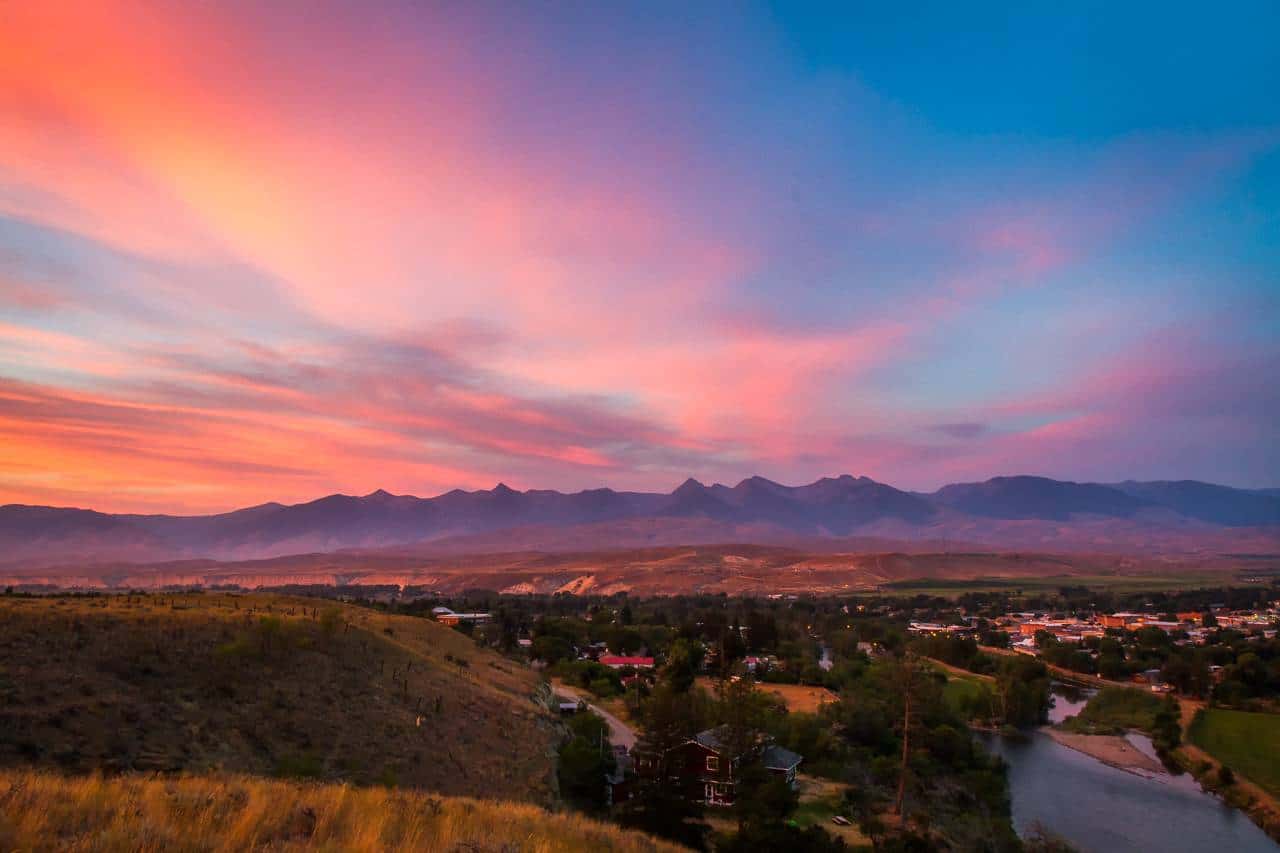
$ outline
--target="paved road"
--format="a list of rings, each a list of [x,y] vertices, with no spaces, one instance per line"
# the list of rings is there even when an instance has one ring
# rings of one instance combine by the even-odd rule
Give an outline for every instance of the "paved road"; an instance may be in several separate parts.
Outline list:
[[[588,694],[577,688],[558,682],[553,682],[553,689],[556,694],[572,701],[582,700],[587,702],[587,706],[591,711],[604,719],[610,730],[610,739],[612,744],[624,746],[629,752],[637,741],[637,735],[634,729],[626,723],[607,711],[592,703]]]

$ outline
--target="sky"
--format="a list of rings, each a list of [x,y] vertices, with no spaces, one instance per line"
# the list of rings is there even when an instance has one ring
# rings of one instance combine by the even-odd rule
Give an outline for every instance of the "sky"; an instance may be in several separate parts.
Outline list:
[[[872,3],[84,2],[0,4],[0,502],[195,513],[379,489],[427,496],[458,487],[671,489],[686,477],[731,483],[754,473],[792,484],[847,472],[918,490],[1016,472],[1090,481],[1194,478],[1244,487],[1280,487],[1280,5],[1258,3]]]

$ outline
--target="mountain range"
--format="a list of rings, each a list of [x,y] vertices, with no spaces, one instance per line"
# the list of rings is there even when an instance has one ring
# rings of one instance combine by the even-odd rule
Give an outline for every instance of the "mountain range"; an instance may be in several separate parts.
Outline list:
[[[295,506],[272,503],[206,516],[111,514],[82,509],[19,505],[0,506],[0,565],[49,566],[76,563],[153,562],[200,558],[242,560],[353,549],[421,548],[426,553],[610,548],[722,542],[834,544],[936,542],[992,547],[1074,551],[1273,551],[1280,542],[1280,495],[1274,490],[1244,490],[1195,481],[1077,483],[1030,476],[997,477],[983,482],[948,485],[932,493],[907,492],[869,478],[845,475],[789,487],[755,475],[732,487],[689,479],[669,494],[595,489],[571,493],[546,490],[517,491],[501,483],[489,490],[452,491],[429,499],[378,491],[362,496],[335,494]]]

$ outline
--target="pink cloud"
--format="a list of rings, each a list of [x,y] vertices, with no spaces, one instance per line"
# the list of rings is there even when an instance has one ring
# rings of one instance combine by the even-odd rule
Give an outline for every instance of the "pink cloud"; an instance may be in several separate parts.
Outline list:
[[[227,506],[261,497],[306,497],[321,487],[418,489],[487,484],[511,467],[540,485],[624,477],[628,483],[677,481],[694,466],[725,472],[756,464],[923,474],[936,466],[1027,464],[1109,432],[1138,429],[1121,411],[1136,398],[1155,416],[1208,405],[1190,389],[1204,374],[1165,353],[1131,358],[1071,387],[939,413],[926,399],[890,412],[874,376],[907,360],[969,311],[1018,288],[1044,285],[1276,141],[1266,134],[1190,141],[1155,159],[1151,139],[1114,143],[1063,179],[925,192],[901,209],[851,211],[858,239],[940,257],[903,273],[908,285],[862,306],[826,309],[863,284],[840,269],[805,306],[796,271],[809,247],[772,256],[768,229],[736,208],[785,196],[764,170],[735,187],[721,176],[687,192],[676,183],[715,169],[671,129],[646,126],[623,98],[590,103],[589,140],[563,134],[564,150],[515,131],[534,111],[504,87],[524,70],[519,56],[468,56],[452,19],[409,38],[368,16],[318,20],[304,39],[275,41],[219,3],[184,8],[87,3],[7,6],[0,51],[0,215],[49,228],[88,281],[43,294],[37,284],[0,279],[0,354],[10,386],[0,411],[10,443],[0,474],[10,493],[80,494],[91,486],[149,506],[182,481],[189,507]],[[962,463],[935,424],[991,424],[965,437],[974,458]],[[762,276],[774,300],[741,322],[728,322]],[[350,57],[350,26],[377,38],[378,52]],[[618,168],[585,168],[592,153],[616,144]],[[251,468],[264,478],[249,491],[235,479]]]

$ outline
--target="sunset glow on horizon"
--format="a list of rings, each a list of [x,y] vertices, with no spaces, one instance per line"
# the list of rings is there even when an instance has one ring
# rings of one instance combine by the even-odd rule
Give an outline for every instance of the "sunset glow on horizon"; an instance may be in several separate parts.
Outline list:
[[[0,501],[125,511],[200,512],[374,490],[429,495],[460,487],[671,489],[687,476],[731,483],[754,473],[792,484],[849,471],[915,490],[1016,472],[1079,480],[1198,479],[1246,487],[1280,486],[1280,51],[1280,10],[1261,2],[1204,22],[1191,7],[1096,14],[1092,25],[1018,7],[1018,14],[951,10],[904,18],[866,8],[779,5],[447,4],[85,2],[0,4]]]

